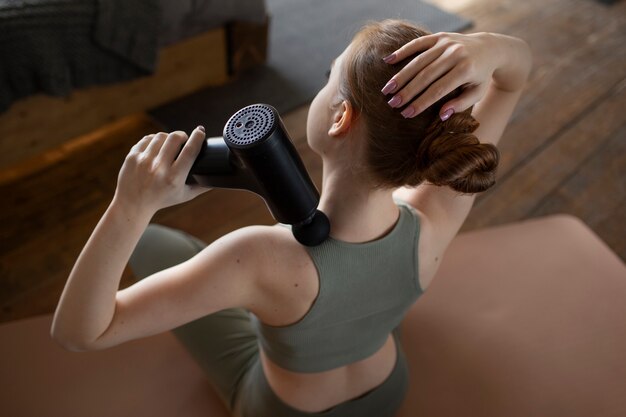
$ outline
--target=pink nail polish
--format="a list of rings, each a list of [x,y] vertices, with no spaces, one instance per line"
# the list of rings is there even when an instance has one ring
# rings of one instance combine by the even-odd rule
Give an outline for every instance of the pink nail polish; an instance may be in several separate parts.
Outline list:
[[[383,60],[385,63],[389,63],[395,59],[396,55],[397,54],[393,53],[383,58]]]
[[[401,113],[403,117],[408,118],[414,115],[415,113],[415,109],[414,111],[413,107],[406,107]]]
[[[385,85],[381,91],[382,93],[386,95],[389,94],[395,90],[397,86],[397,82],[396,81],[392,79]]]
[[[448,120],[454,113],[454,109],[452,108],[450,108],[440,115],[441,120],[444,121]]]
[[[400,96],[396,95],[395,94],[388,102],[388,104],[392,107],[397,107],[401,104],[402,100]]]

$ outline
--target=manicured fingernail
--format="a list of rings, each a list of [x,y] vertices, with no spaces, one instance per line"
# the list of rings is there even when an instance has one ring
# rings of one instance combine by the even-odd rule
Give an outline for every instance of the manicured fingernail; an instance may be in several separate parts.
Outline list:
[[[385,85],[381,91],[382,93],[386,95],[389,94],[394,91],[397,87],[397,83],[396,81],[392,79]]]
[[[392,107],[397,107],[401,104],[402,100],[400,96],[398,95],[394,95],[388,102],[388,104]]]
[[[405,108],[401,113],[403,117],[408,118],[414,115],[415,113],[415,112],[414,108],[409,106],[410,107]]]
[[[441,114],[440,115],[441,120],[444,121],[448,120],[454,113],[454,109],[450,108]]]
[[[204,126],[200,125],[196,128],[199,130],[203,132],[204,134],[205,130]]]
[[[383,60],[385,63],[389,63],[395,59],[396,55],[397,54],[393,53],[383,58]]]

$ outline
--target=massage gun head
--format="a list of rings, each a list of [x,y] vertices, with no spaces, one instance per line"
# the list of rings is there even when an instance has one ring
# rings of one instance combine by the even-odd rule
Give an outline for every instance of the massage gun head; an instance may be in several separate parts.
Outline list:
[[[330,224],[325,214],[318,210],[319,194],[289,136],[277,111],[271,106],[263,104],[254,104],[241,109],[230,118],[223,129],[224,141],[242,165],[242,169],[250,172],[254,177],[256,185],[253,191],[263,197],[271,213],[278,222],[291,225],[294,236],[301,244],[309,246],[319,245],[329,236]]]
[[[224,139],[231,148],[243,149],[254,146],[260,142],[267,139],[278,126],[280,122],[280,118],[276,110],[272,106],[261,104],[254,104],[241,109],[237,112],[229,119],[224,128]]]

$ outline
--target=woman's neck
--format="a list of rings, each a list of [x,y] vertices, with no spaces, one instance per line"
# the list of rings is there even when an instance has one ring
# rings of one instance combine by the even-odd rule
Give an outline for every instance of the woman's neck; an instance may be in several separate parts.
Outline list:
[[[397,221],[399,215],[399,211],[392,198],[392,190],[386,189],[373,189],[370,184],[361,176],[354,172],[344,164],[333,165],[330,161],[324,161],[322,193],[319,208],[329,217],[331,224],[331,236],[336,239],[349,242],[364,242],[374,240],[383,236],[391,230]]]

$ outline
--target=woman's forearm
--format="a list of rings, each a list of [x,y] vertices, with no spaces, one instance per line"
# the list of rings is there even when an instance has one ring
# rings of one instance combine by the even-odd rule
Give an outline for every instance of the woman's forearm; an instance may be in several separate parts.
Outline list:
[[[493,85],[500,90],[511,92],[522,90],[526,83],[532,64],[531,52],[527,43],[521,39],[501,34],[487,33],[483,34],[491,39],[493,44],[497,51],[497,55],[499,59],[498,65],[492,76]]]
[[[152,212],[132,210],[122,205],[114,198],[96,227],[73,267],[55,312],[52,328],[52,337],[66,347],[73,350],[84,350],[108,328],[115,312],[116,295],[122,274],[131,254],[153,215]]]
[[[79,256],[71,272],[56,310],[51,330],[53,338],[69,349],[82,350],[98,348],[96,341],[109,328],[115,314],[117,292],[123,271],[133,251],[155,212],[160,209],[188,201],[205,192],[208,188],[186,185],[186,178],[204,142],[204,128],[198,126],[189,137],[183,132],[161,133],[145,136],[131,148],[119,172],[115,196]]]

